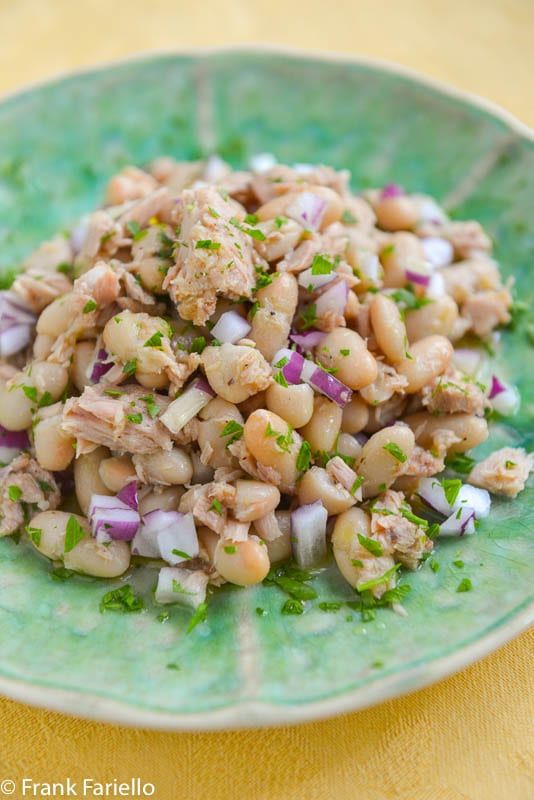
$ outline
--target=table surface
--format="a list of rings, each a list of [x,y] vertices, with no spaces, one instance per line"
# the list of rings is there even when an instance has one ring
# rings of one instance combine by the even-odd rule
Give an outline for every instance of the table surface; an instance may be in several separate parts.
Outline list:
[[[249,800],[327,800],[359,797],[366,800],[525,800],[534,798],[534,691],[533,671],[534,635],[532,630],[476,665],[435,686],[369,710],[300,727],[210,734],[171,734],[132,730],[77,720],[0,699],[0,778],[18,782],[15,798],[23,797],[20,781],[24,775],[38,781],[126,780],[136,776],[155,785],[157,800],[197,799],[232,800],[243,795]],[[316,0],[209,0],[188,4],[171,0],[114,0],[0,0],[0,92],[65,71],[121,57],[140,50],[259,42],[360,54],[392,60],[496,101],[527,123],[534,124],[533,47],[534,3],[529,0],[366,0],[338,0],[329,6]]]

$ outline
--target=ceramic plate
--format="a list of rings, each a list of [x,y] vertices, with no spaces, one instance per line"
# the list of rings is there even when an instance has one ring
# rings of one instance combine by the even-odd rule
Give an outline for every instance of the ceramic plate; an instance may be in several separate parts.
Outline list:
[[[125,163],[142,164],[161,153],[187,160],[215,150],[235,165],[244,165],[251,154],[268,150],[285,162],[320,162],[351,169],[355,188],[393,181],[437,196],[455,216],[479,219],[493,236],[505,275],[515,275],[518,295],[527,301],[532,292],[531,268],[534,255],[534,147],[527,130],[500,110],[386,65],[255,49],[152,56],[57,80],[11,97],[0,104],[0,264],[6,272],[44,238],[66,227],[101,200],[106,179]],[[418,688],[458,669],[495,648],[527,626],[533,617],[534,491],[530,487],[514,502],[494,501],[491,517],[482,522],[478,535],[438,544],[439,572],[425,567],[405,578],[413,589],[406,602],[407,619],[382,609],[369,624],[347,609],[331,614],[314,607],[299,618],[280,614],[283,598],[275,588],[221,590],[210,605],[208,621],[186,636],[187,612],[174,608],[167,623],[158,622],[150,591],[154,577],[143,578],[148,609],[139,615],[99,614],[99,599],[110,586],[93,579],[54,580],[46,563],[9,538],[0,539],[0,691],[19,700],[100,719],[172,729],[232,727],[296,722],[358,708]],[[504,333],[498,355],[503,375],[518,385],[522,395],[521,412],[509,422],[495,426],[480,455],[501,444],[532,446],[534,389],[527,332],[528,312],[514,330]],[[321,600],[350,599],[350,590],[333,570],[325,570],[316,581]],[[473,591],[456,593],[461,577],[471,578]],[[452,564],[461,558],[463,570]]]

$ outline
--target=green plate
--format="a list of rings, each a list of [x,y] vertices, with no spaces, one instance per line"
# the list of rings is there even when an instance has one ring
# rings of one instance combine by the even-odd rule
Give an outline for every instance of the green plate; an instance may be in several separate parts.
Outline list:
[[[7,98],[0,106],[0,266],[6,272],[44,238],[67,226],[99,202],[107,178],[125,163],[141,164],[162,153],[188,159],[215,150],[235,165],[243,165],[251,154],[267,150],[286,162],[321,162],[352,169],[354,188],[394,181],[441,198],[455,216],[479,219],[495,238],[497,256],[506,275],[515,275],[519,297],[526,299],[533,290],[529,273],[534,255],[534,146],[528,131],[502,111],[386,65],[268,51],[233,51],[158,55],[68,77]],[[515,502],[497,501],[476,536],[438,543],[439,572],[426,566],[406,578],[413,588],[406,602],[407,619],[384,609],[368,624],[347,609],[328,614],[314,606],[299,618],[280,614],[283,597],[277,588],[221,590],[210,605],[208,622],[185,634],[189,613],[174,608],[167,623],[160,623],[150,595],[155,573],[138,569],[133,579],[145,593],[148,609],[139,615],[99,614],[99,600],[110,585],[80,577],[62,583],[52,579],[48,564],[7,537],[0,540],[0,692],[20,700],[95,718],[170,729],[211,728],[295,722],[357,708],[418,688],[458,669],[511,638],[533,620],[534,492],[530,487]],[[534,392],[531,354],[524,321],[503,335],[498,357],[503,374],[518,385],[522,395],[521,413],[507,423],[496,426],[481,453],[503,443],[532,445]],[[350,590],[331,568],[316,580],[321,600],[350,599]],[[472,579],[472,592],[455,592],[462,576]],[[466,564],[461,570],[452,563],[459,558]]]

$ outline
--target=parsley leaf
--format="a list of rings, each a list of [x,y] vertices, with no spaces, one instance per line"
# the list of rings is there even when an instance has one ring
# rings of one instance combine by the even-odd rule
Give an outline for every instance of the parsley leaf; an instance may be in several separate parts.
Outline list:
[[[303,602],[297,599],[288,599],[284,604],[281,609],[281,613],[285,615],[300,615],[304,613],[304,609]]]
[[[442,479],[441,484],[447,501],[449,505],[453,506],[458,496],[460,490],[462,486],[462,481],[459,479]]]
[[[207,603],[203,602],[196,609],[190,621],[186,631],[188,634],[199,624],[203,622],[207,619],[207,610],[208,608]]]
[[[18,502],[22,497],[23,493],[22,489],[18,486],[14,485],[10,485],[8,488],[8,497],[10,501],[14,502]]]
[[[378,557],[383,555],[383,551],[382,547],[379,542],[368,537],[358,532],[358,540],[361,546],[365,548],[369,552],[373,555]]]
[[[146,405],[147,411],[150,417],[153,419],[157,417],[161,409],[157,404],[153,395],[148,395],[140,398]]]
[[[201,354],[207,345],[206,337],[202,336],[196,336],[192,341],[190,349],[190,353],[196,353]]]
[[[97,304],[95,300],[91,299],[87,301],[82,310],[84,315],[97,309]]]
[[[212,502],[210,508],[210,510],[214,510],[217,514],[222,515],[223,513],[223,508],[221,503],[216,497]]]
[[[405,463],[407,461],[407,457],[403,450],[394,442],[391,442],[383,446],[383,449],[388,452],[397,460],[401,463]]]
[[[220,434],[220,438],[228,436],[230,437],[226,445],[228,447],[232,443],[240,439],[243,435],[243,425],[233,420],[228,421]]]
[[[42,533],[42,529],[29,526],[26,526],[26,531],[30,537],[30,538],[34,545],[39,546],[41,541]]]
[[[358,221],[356,217],[347,209],[345,209],[342,214],[341,219],[343,223],[348,224],[354,224]]]
[[[311,465],[312,455],[311,447],[308,441],[304,440],[301,445],[297,456],[296,467],[299,472],[304,472],[308,470]]]
[[[126,419],[133,424],[141,424],[143,419],[142,413],[138,412],[138,413],[127,414]]]
[[[103,595],[100,604],[100,612],[103,613],[107,611],[115,611],[125,613],[133,613],[141,611],[144,607],[144,603],[141,597],[135,594],[130,584],[125,585],[110,591]]]
[[[127,374],[128,375],[132,375],[136,372],[137,366],[137,359],[131,359],[126,362],[123,366],[123,373]]]
[[[469,474],[476,462],[474,459],[462,453],[452,454],[445,459],[445,465],[449,468],[460,474]]]
[[[85,537],[86,533],[74,515],[70,515],[67,522],[64,549],[65,554],[69,552]]]
[[[324,256],[319,254],[314,256],[311,266],[311,274],[315,276],[318,275],[330,274],[335,268],[334,263]]]
[[[458,585],[456,592],[460,593],[465,592],[471,591],[473,587],[471,580],[468,578],[463,578]]]
[[[162,346],[162,339],[165,334],[161,331],[157,331],[142,345],[145,347],[151,347],[158,348]]]
[[[209,239],[205,240],[198,240],[195,245],[195,249],[219,250],[222,245],[218,242],[214,242]]]
[[[316,323],[317,319],[316,304],[311,304],[302,310],[300,318],[302,330],[307,330],[314,327]]]

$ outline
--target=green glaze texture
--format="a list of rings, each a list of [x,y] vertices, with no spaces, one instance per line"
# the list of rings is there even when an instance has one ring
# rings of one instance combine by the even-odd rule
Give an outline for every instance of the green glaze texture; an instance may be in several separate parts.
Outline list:
[[[174,607],[163,624],[151,596],[156,572],[140,568],[127,578],[144,596],[147,610],[138,614],[99,613],[99,600],[114,584],[76,577],[64,582],[52,579],[49,563],[10,538],[0,539],[0,690],[22,699],[103,718],[180,728],[290,721],[355,707],[417,687],[485,652],[526,624],[533,600],[534,548],[534,491],[531,485],[516,501],[497,500],[475,536],[438,543],[436,573],[427,565],[402,579],[413,587],[405,603],[407,618],[382,609],[369,624],[348,608],[327,614],[314,604],[300,617],[280,614],[285,595],[275,587],[221,589],[210,601],[208,620],[186,635],[189,612]],[[142,164],[162,153],[185,159],[216,151],[237,167],[255,153],[268,150],[285,162],[321,162],[351,169],[354,189],[394,181],[445,200],[453,217],[479,219],[493,237],[504,274],[515,276],[517,295],[529,302],[534,290],[530,271],[534,255],[534,146],[528,138],[485,108],[407,76],[369,64],[292,56],[278,52],[235,52],[156,56],[66,78],[9,98],[0,105],[0,266],[4,275],[43,239],[65,228],[100,202],[106,179],[124,163]],[[503,334],[497,355],[500,373],[519,386],[523,402],[518,416],[494,427],[480,454],[500,444],[521,444],[532,450],[534,397],[533,361],[525,326],[523,321]],[[352,591],[330,565],[314,581],[320,600],[351,600]],[[470,577],[474,590],[462,594],[455,591],[462,577]]]

